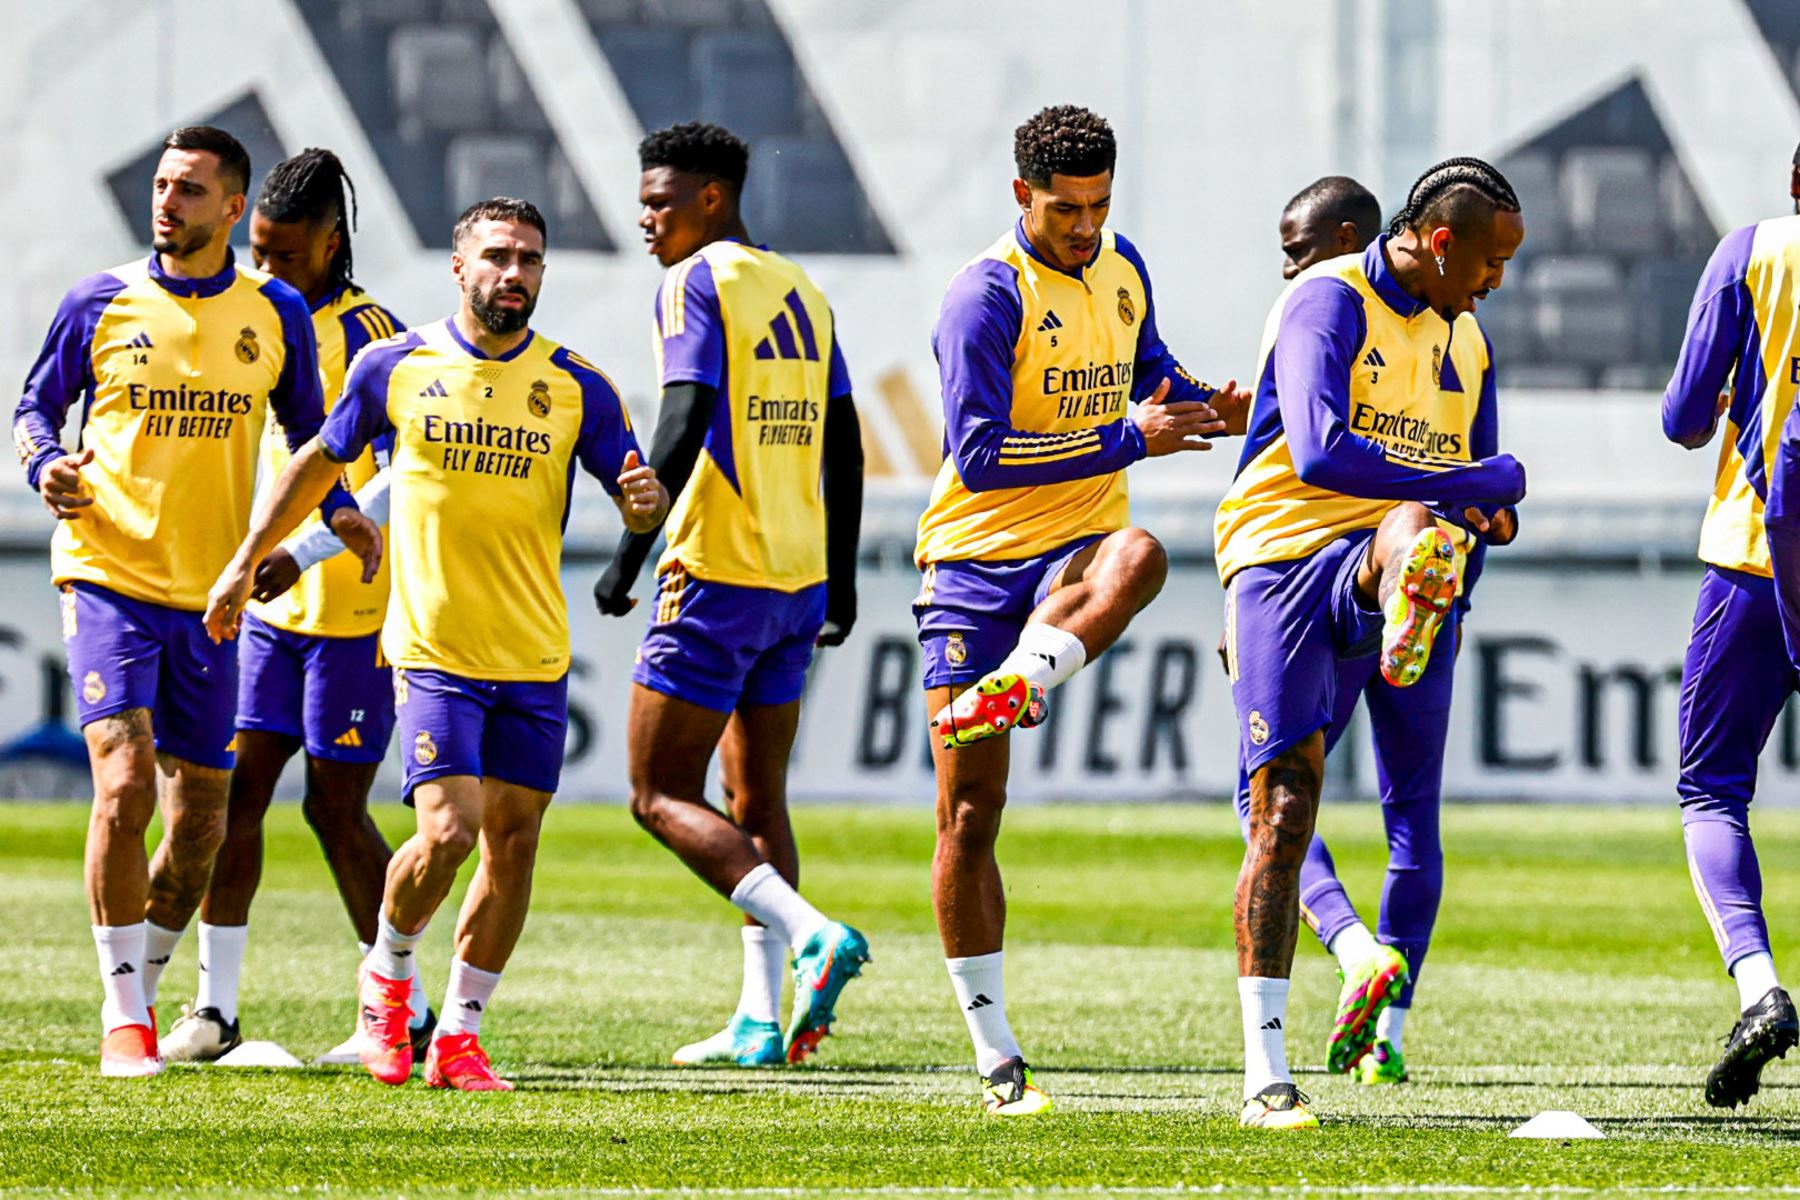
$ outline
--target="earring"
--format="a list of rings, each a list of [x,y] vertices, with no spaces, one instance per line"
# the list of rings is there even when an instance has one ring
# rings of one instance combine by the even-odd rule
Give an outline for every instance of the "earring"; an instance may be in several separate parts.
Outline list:
[[[1438,273],[1442,277],[1444,274],[1444,267],[1445,259],[1443,255],[1436,255],[1435,260]]]

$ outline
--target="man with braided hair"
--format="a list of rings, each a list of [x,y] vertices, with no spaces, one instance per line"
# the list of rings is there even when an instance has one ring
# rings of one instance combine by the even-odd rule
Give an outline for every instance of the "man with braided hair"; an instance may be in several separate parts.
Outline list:
[[[1325,841],[1315,833],[1300,874],[1300,915],[1336,960],[1343,983],[1327,1049],[1327,1068],[1367,1084],[1395,1084],[1409,1079],[1402,1049],[1403,1029],[1443,892],[1443,859],[1438,823],[1455,654],[1438,654],[1413,686],[1399,688],[1379,676],[1374,655],[1342,663],[1324,746],[1327,756],[1346,730],[1358,705],[1366,702],[1390,857],[1376,931],[1364,924],[1339,878]],[[1354,180],[1336,175],[1314,182],[1288,202],[1280,223],[1285,277],[1291,279],[1317,262],[1363,251],[1381,230],[1376,198]],[[1465,433],[1460,446],[1446,447],[1449,458],[1481,459],[1498,453],[1498,422],[1492,348],[1471,312],[1456,316],[1439,383],[1447,431]],[[1440,634],[1460,641],[1462,624],[1486,548],[1478,542],[1459,566],[1459,595]],[[1236,809],[1248,830],[1249,781],[1240,773]],[[1453,538],[1466,542],[1460,530],[1450,526]]]
[[[327,525],[311,518],[296,537],[263,561],[242,635],[237,711],[237,763],[231,783],[226,837],[200,910],[198,991],[193,1004],[161,1040],[168,1061],[208,1062],[242,1042],[237,1003],[250,911],[263,868],[263,819],[287,760],[304,747],[306,766],[303,814],[317,835],[361,945],[373,943],[389,848],[368,812],[368,795],[395,722],[391,675],[377,643],[389,596],[387,563],[367,572]],[[353,280],[354,188],[335,153],[313,147],[274,166],[266,177],[251,213],[250,250],[258,266],[300,291],[311,311],[326,410],[336,404],[349,365],[363,346],[404,329],[392,313],[372,300]],[[384,445],[345,467],[365,515],[384,525],[387,503]],[[261,467],[265,483],[279,476],[290,456],[281,430],[270,422],[263,439]],[[430,1031],[423,989],[414,986],[414,1031],[422,1050]],[[355,1064],[355,1046],[348,1044],[326,1058]]]
[[[1756,789],[1759,756],[1800,677],[1777,648],[1784,635],[1790,652],[1800,644],[1800,563],[1795,562],[1800,511],[1793,410],[1800,385],[1800,326],[1793,299],[1800,282],[1800,153],[1789,183],[1797,215],[1772,218],[1734,231],[1720,240],[1696,288],[1682,350],[1661,407],[1666,437],[1692,450],[1705,446],[1724,423],[1715,484],[1700,535],[1699,558],[1706,564],[1683,670],[1679,719],[1680,769],[1677,786],[1691,880],[1737,994],[1740,1015],[1705,1083],[1705,1099],[1715,1107],[1736,1107],[1757,1094],[1762,1068],[1800,1043],[1800,1015],[1777,975],[1762,906],[1762,878],[1747,814]]]
[[[1235,922],[1246,1055],[1244,1127],[1309,1130],[1319,1125],[1288,1071],[1284,1039],[1288,983],[1299,920],[1299,876],[1313,833],[1340,660],[1379,651],[1381,676],[1396,687],[1412,686],[1428,671],[1433,639],[1455,600],[1461,532],[1502,544],[1513,537],[1525,473],[1509,454],[1469,461],[1468,421],[1450,410],[1440,381],[1452,344],[1452,323],[1496,287],[1525,233],[1518,200],[1500,173],[1478,159],[1458,158],[1435,166],[1419,179],[1388,231],[1359,255],[1330,258],[1300,273],[1275,304],[1265,328],[1256,392],[1237,475],[1216,517],[1217,559],[1226,596],[1226,649],[1249,792],[1247,849],[1236,892]],[[1463,527],[1454,538],[1439,522]]]
[[[946,418],[945,457],[919,528],[916,557],[924,578],[914,608],[922,644],[938,791],[933,900],[953,987],[975,1045],[984,1109],[1002,1117],[1048,1110],[1007,1021],[1001,981],[1005,902],[995,851],[1008,774],[1010,732],[1042,721],[1047,692],[1114,643],[1166,580],[1167,557],[1154,536],[1129,524],[1124,468],[1148,456],[1205,450],[1226,425],[1215,408],[1242,402],[1232,383],[1218,393],[1187,375],[1160,337],[1148,271],[1135,246],[1106,228],[1117,148],[1108,122],[1082,107],[1057,106],[1040,111],[1016,131],[1013,194],[1022,214],[1015,225],[952,280],[933,333]]]

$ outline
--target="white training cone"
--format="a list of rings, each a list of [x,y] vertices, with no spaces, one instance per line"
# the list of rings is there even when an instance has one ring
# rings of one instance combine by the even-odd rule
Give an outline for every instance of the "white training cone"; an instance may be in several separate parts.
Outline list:
[[[1510,1133],[1509,1137],[1554,1140],[1585,1139],[1602,1139],[1604,1135],[1584,1118],[1573,1112],[1561,1110],[1549,1110],[1539,1114]]]
[[[297,1068],[304,1065],[301,1061],[277,1043],[270,1041],[246,1041],[217,1060],[215,1065],[222,1067],[247,1068]]]

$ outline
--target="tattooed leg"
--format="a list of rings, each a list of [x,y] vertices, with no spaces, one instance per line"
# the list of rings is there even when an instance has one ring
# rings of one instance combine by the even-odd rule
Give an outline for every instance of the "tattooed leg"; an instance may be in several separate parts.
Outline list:
[[[144,844],[145,832],[156,806],[157,774],[150,713],[146,708],[133,708],[89,723],[82,731],[88,748],[94,788],[94,796],[84,860],[86,889],[93,924],[107,926],[132,925],[144,920],[148,886],[148,864]]]
[[[150,863],[146,917],[157,925],[173,930],[185,929],[207,888],[215,859],[226,832],[230,770],[205,767],[165,754],[158,762],[164,835]]]
[[[1299,919],[1299,874],[1314,830],[1324,755],[1322,730],[1258,769],[1251,779],[1248,844],[1236,888],[1234,913],[1239,976],[1284,979],[1290,975]]]

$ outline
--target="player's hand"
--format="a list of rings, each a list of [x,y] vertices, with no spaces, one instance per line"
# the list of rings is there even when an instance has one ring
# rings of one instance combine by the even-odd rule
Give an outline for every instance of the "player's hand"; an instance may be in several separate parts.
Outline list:
[[[627,528],[635,532],[649,532],[658,526],[666,515],[669,505],[669,496],[652,467],[642,463],[636,450],[628,452],[617,480],[621,495],[621,509]]]
[[[94,452],[91,447],[82,450],[79,454],[62,456],[46,464],[40,476],[39,492],[45,504],[58,520],[74,520],[80,516],[79,510],[94,503],[92,495],[84,495],[79,471],[94,460]]]
[[[1171,383],[1166,378],[1131,417],[1145,439],[1147,456],[1156,457],[1183,451],[1210,450],[1212,445],[1204,438],[1224,431],[1225,424],[1209,404],[1197,401],[1166,402]]]
[[[209,591],[203,622],[206,632],[216,644],[237,636],[245,605],[253,588],[253,569],[240,555],[235,555]]]
[[[1238,388],[1235,380],[1231,380],[1222,388],[1216,390],[1208,402],[1224,423],[1223,436],[1244,436],[1247,432],[1253,394],[1250,390]]]
[[[379,569],[384,548],[380,527],[364,513],[351,505],[333,510],[329,523],[332,530],[348,549],[360,559],[363,567],[361,581],[365,584],[372,583]]]
[[[638,604],[637,598],[629,595],[629,584],[620,577],[615,563],[607,568],[596,583],[593,590],[597,607],[603,615],[622,617],[630,613]]]
[[[826,618],[816,639],[817,647],[833,647],[842,645],[847,639],[855,623],[857,615],[857,600],[854,582],[847,586],[835,585],[828,583]]]
[[[291,553],[284,547],[277,547],[256,569],[253,578],[252,599],[264,603],[274,600],[292,588],[301,578],[301,569]]]

